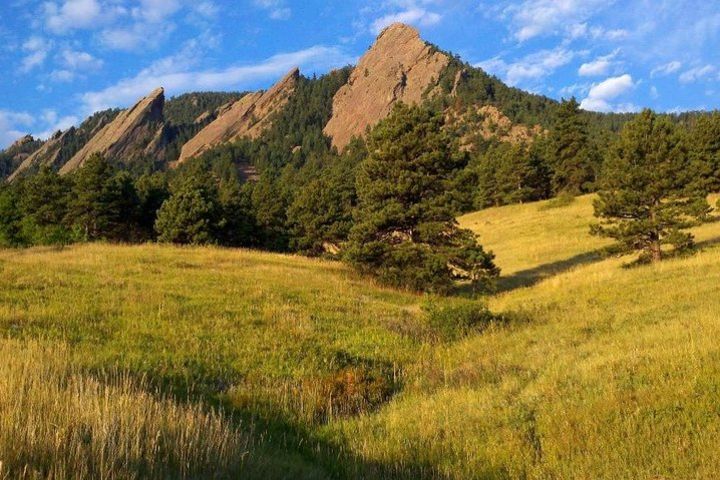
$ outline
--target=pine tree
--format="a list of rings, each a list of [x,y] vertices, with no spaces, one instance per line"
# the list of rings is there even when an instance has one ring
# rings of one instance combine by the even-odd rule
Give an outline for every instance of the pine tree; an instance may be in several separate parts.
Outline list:
[[[475,285],[484,284],[499,273],[493,262],[493,255],[483,250],[472,233],[459,228],[450,208],[447,188],[456,170],[461,167],[464,160],[457,152],[457,145],[443,128],[444,122],[443,116],[418,107],[398,105],[388,118],[379,123],[369,135],[368,146],[369,155],[360,167],[356,186],[359,204],[354,213],[355,224],[351,230],[346,255],[347,259],[361,271],[373,273],[389,284],[412,289],[445,292],[452,289],[456,280],[469,281]]]
[[[141,239],[150,240],[156,238],[154,227],[158,212],[162,205],[168,198],[170,194],[168,185],[167,174],[159,172],[151,174],[145,174],[139,177],[135,182],[135,188],[137,192],[139,202],[138,215],[138,229]]]
[[[573,98],[568,101],[563,101],[558,108],[554,127],[550,137],[550,153],[553,170],[552,183],[553,194],[569,193],[574,195],[590,191],[599,160],[590,145],[587,122],[583,118],[580,111],[578,102]]]
[[[715,192],[720,191],[720,112],[713,112],[712,114],[699,117],[695,126],[691,131],[689,142],[691,157],[695,167],[699,170],[700,179],[708,190]]]
[[[63,224],[63,220],[67,214],[70,188],[69,182],[48,167],[42,167],[37,173],[21,180],[18,184],[19,196],[18,206],[21,216],[21,235],[25,244],[32,245],[40,245],[69,243],[71,239],[71,232]]]
[[[220,205],[216,178],[207,162],[199,159],[185,165],[171,184],[171,195],[162,205],[158,212],[155,227],[159,241],[172,243],[197,245],[218,243],[218,239],[222,225],[222,210]]]
[[[17,247],[23,244],[22,238],[20,234],[20,226],[21,216],[18,204],[18,196],[17,189],[12,186],[6,184],[0,186],[0,246],[5,247]]]
[[[356,202],[355,182],[357,167],[360,162],[356,156],[356,151],[346,153],[340,158],[330,157],[330,164],[321,168],[320,173],[297,192],[288,210],[288,215],[292,236],[291,247],[310,255],[320,255],[332,251],[338,252],[346,240],[353,223],[352,212]],[[363,144],[362,149],[363,158],[366,153]]]
[[[603,169],[599,198],[595,203],[595,215],[603,219],[602,223],[593,227],[593,233],[616,239],[624,249],[641,251],[641,260],[657,262],[663,258],[663,245],[672,245],[677,252],[689,249],[693,246],[693,236],[684,230],[696,225],[706,217],[710,210],[706,198],[706,192],[695,180],[696,175],[691,167],[681,133],[667,117],[659,117],[650,110],[646,110],[634,120],[625,126],[617,142],[613,147]]]
[[[73,228],[81,240],[88,241],[101,239],[112,240],[131,240],[134,232],[132,227],[136,226],[138,199],[130,176],[123,172],[117,173],[113,167],[102,155],[94,154],[85,163],[72,177],[73,185],[64,222]]]
[[[522,144],[499,143],[490,147],[478,160],[478,185],[476,201],[476,207],[481,208],[539,200],[547,197],[549,186],[547,170],[542,160],[532,148]]]

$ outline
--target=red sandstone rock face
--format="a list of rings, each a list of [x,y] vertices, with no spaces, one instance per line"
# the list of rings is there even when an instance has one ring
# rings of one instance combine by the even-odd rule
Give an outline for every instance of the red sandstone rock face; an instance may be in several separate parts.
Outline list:
[[[112,121],[95,134],[86,145],[71,158],[60,170],[61,174],[69,173],[82,166],[93,153],[100,153],[108,157],[121,159],[127,161],[144,156],[162,157],[163,139],[165,126],[163,118],[164,98],[164,92],[163,88],[158,88],[131,108],[122,112]]]
[[[184,145],[176,165],[195,157],[214,147],[224,143],[232,142],[243,137],[256,138],[271,126],[271,116],[284,107],[295,90],[299,77],[299,70],[296,68],[291,71],[279,82],[266,92],[258,92],[246,95],[231,105],[221,107],[218,111],[218,117]]]
[[[67,139],[71,138],[75,132],[75,128],[71,127],[70,129],[64,132],[58,132],[44,143],[42,147],[28,156],[8,178],[7,181],[12,182],[35,165],[40,166],[56,166],[61,150]]]
[[[448,56],[436,50],[421,39],[417,30],[404,24],[395,24],[382,31],[376,42],[362,58],[352,74],[347,84],[340,89],[334,97],[332,117],[324,130],[339,150],[343,150],[354,136],[363,136],[367,129],[388,116],[395,104],[400,101],[411,104],[420,103],[423,99],[423,94],[436,85],[442,72],[451,60]]]

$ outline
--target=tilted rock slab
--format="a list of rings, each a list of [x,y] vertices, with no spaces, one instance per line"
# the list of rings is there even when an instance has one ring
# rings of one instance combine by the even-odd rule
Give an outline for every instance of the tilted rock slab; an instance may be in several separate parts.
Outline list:
[[[450,58],[422,40],[417,30],[404,24],[393,24],[385,29],[379,36],[376,42],[360,60],[346,84],[334,96],[332,116],[324,130],[325,134],[332,138],[333,145],[341,151],[348,145],[353,137],[364,135],[367,129],[387,117],[396,103],[401,101],[408,104],[417,104],[422,102],[424,94],[438,83],[441,74],[450,62]]]
[[[257,92],[246,95],[231,105],[221,107],[218,112],[218,117],[184,145],[176,165],[195,157],[223,143],[229,143],[244,137],[253,139],[258,137],[271,126],[273,115],[284,107],[295,90],[297,85],[300,73],[298,68],[294,68],[279,82],[266,92]]]
[[[111,122],[104,127],[79,151],[59,170],[61,174],[69,173],[82,166],[89,157],[95,153],[99,153],[109,158],[126,161],[145,156],[162,156],[163,140],[165,129],[163,113],[165,97],[163,88],[158,88],[131,108],[122,112]]]
[[[24,173],[28,171],[34,166],[56,166],[59,157],[63,146],[68,138],[71,138],[75,132],[75,128],[73,127],[64,132],[58,132],[45,142],[42,147],[26,158],[8,178],[7,181],[12,182],[18,178]]]

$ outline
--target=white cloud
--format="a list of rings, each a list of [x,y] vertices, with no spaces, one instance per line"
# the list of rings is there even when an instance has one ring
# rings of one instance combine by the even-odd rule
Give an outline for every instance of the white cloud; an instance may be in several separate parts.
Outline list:
[[[0,110],[0,148],[5,148],[15,141],[28,133],[30,126],[34,123],[35,119],[27,113],[23,112],[16,112],[4,110]]]
[[[63,33],[75,29],[96,28],[104,16],[125,11],[121,6],[115,6],[111,9],[104,11],[102,5],[96,0],[65,0],[61,5],[53,2],[47,2],[43,4],[47,28],[56,33]]]
[[[424,27],[435,25],[439,23],[442,19],[441,15],[437,13],[429,11],[423,8],[416,7],[383,16],[373,21],[371,29],[376,34],[380,33],[386,27],[394,23],[404,23]]]
[[[563,97],[574,96],[586,96],[592,86],[591,84],[585,83],[578,84],[574,84],[561,88],[560,92]]]
[[[575,52],[562,48],[558,48],[551,50],[543,50],[529,55],[519,60],[512,63],[507,63],[503,60],[497,57],[474,65],[493,74],[501,76],[509,85],[514,86],[524,83],[530,80],[539,80],[551,74],[556,70],[572,61],[575,55]]]
[[[594,85],[590,89],[586,98],[582,101],[580,107],[586,110],[606,112],[615,111],[634,111],[638,108],[631,104],[611,104],[612,101],[635,88],[636,84],[633,80],[631,75],[626,74],[609,78],[602,82]]]
[[[335,47],[315,46],[304,50],[276,55],[254,65],[233,66],[220,70],[192,70],[193,60],[184,56],[174,56],[155,63],[134,77],[125,79],[103,90],[85,93],[80,95],[85,115],[105,108],[130,105],[159,86],[163,86],[170,96],[188,91],[228,89],[243,89],[250,88],[259,82],[274,81],[297,65],[307,70],[324,70],[352,63],[355,59],[348,56]]]
[[[292,15],[292,10],[288,7],[286,5],[284,0],[255,0],[255,4],[260,8],[267,10],[270,18],[274,20],[288,20]]]
[[[200,1],[202,2],[192,4],[193,12],[201,16],[208,18],[213,18],[217,16],[220,11],[219,7],[211,1]]]
[[[43,112],[42,118],[47,128],[43,131],[33,134],[35,138],[46,139],[50,137],[58,131],[63,131],[79,123],[80,119],[75,116],[66,116],[60,117],[55,110],[50,109]]]
[[[651,71],[651,77],[662,76],[669,75],[678,71],[682,67],[682,63],[676,60],[659,66],[655,68]]]
[[[570,39],[587,38],[595,40],[602,40],[615,41],[623,39],[629,36],[629,31],[622,29],[611,29],[609,30],[599,26],[589,26],[587,22],[585,23],[575,24],[566,28],[566,33]]]
[[[138,20],[150,23],[160,23],[180,10],[181,6],[178,0],[141,0],[139,6],[132,9],[131,13],[133,17]]]
[[[149,48],[155,48],[171,34],[177,27],[171,18],[182,9],[182,5],[179,0],[140,0],[140,4],[129,10],[129,21],[104,29],[100,35],[100,39],[104,46],[112,49],[131,52]],[[198,8],[206,14],[211,14],[215,5],[209,2],[202,2],[194,8],[196,12]]]
[[[504,9],[503,14],[511,18],[514,30],[514,37],[521,42],[540,36],[568,30],[569,25],[570,34],[584,35],[588,27],[582,25],[593,13],[611,4],[613,0],[526,0],[519,4],[511,4]]]
[[[141,49],[155,48],[171,34],[176,28],[173,22],[168,21],[160,24],[154,24],[142,22],[137,22],[126,27],[110,28],[103,30],[100,34],[100,39],[103,45],[111,49],[129,52],[137,51]]]
[[[716,67],[709,65],[704,66],[696,67],[686,71],[679,76],[679,81],[682,83],[690,83],[698,81],[716,73],[717,71]]]
[[[79,76],[81,77],[89,73],[95,72],[101,69],[104,63],[101,59],[98,59],[86,52],[69,49],[64,49],[58,56],[57,63],[61,66],[50,73],[50,79],[57,82],[69,82],[74,80]]]
[[[87,71],[100,69],[103,65],[103,61],[94,57],[90,53],[68,49],[64,49],[60,55],[62,64],[69,69]]]
[[[52,43],[40,37],[34,36],[26,41],[22,46],[22,49],[28,54],[21,59],[20,72],[25,73],[29,72],[32,70],[43,65],[49,54],[52,47]]]
[[[619,51],[618,50],[608,55],[599,57],[593,61],[581,65],[578,72],[579,76],[602,76],[607,75],[614,64],[613,60],[617,55]]]

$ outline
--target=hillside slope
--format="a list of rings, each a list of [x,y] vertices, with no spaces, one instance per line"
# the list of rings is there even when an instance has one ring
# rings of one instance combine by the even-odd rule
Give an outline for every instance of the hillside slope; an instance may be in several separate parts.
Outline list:
[[[433,351],[410,376],[417,383],[376,415],[345,421],[327,428],[353,446],[352,451],[366,459],[402,465],[422,465],[425,475],[447,478],[679,478],[714,478],[720,467],[720,413],[717,406],[717,392],[720,387],[720,345],[715,341],[720,331],[720,226],[711,223],[695,231],[703,249],[696,256],[638,268],[622,269],[623,258],[576,260],[603,245],[587,233],[589,196],[570,205],[547,210],[547,203],[507,207],[473,214],[462,221],[476,226],[507,271],[507,277],[533,270],[547,273],[541,278],[490,299],[490,307],[497,312],[521,312],[523,320]],[[570,260],[562,271],[544,267]]]
[[[68,348],[72,368],[86,373],[120,369],[131,379],[144,379],[163,393],[220,402],[242,422],[237,435],[249,436],[248,476],[274,479],[291,472],[295,478],[712,478],[720,468],[720,415],[717,404],[720,377],[720,257],[720,223],[709,224],[696,231],[702,250],[695,256],[632,269],[621,268],[626,259],[593,255],[604,243],[588,235],[592,196],[565,205],[540,203],[490,209],[461,219],[477,231],[505,269],[503,292],[489,298],[490,307],[509,321],[456,341],[440,340],[424,309],[429,303],[442,310],[468,302],[459,298],[425,297],[379,287],[338,263],[239,250],[145,246],[78,245],[70,248],[0,251],[0,332],[14,341],[13,348],[34,351],[33,338]],[[42,457],[23,456],[31,444],[20,444],[6,469],[43,468]],[[14,384],[0,381],[0,425],[10,415],[2,402]],[[188,448],[180,437],[169,448]],[[512,282],[521,273],[533,281]],[[224,436],[232,424],[216,426]],[[522,273],[541,272],[536,278]]]

